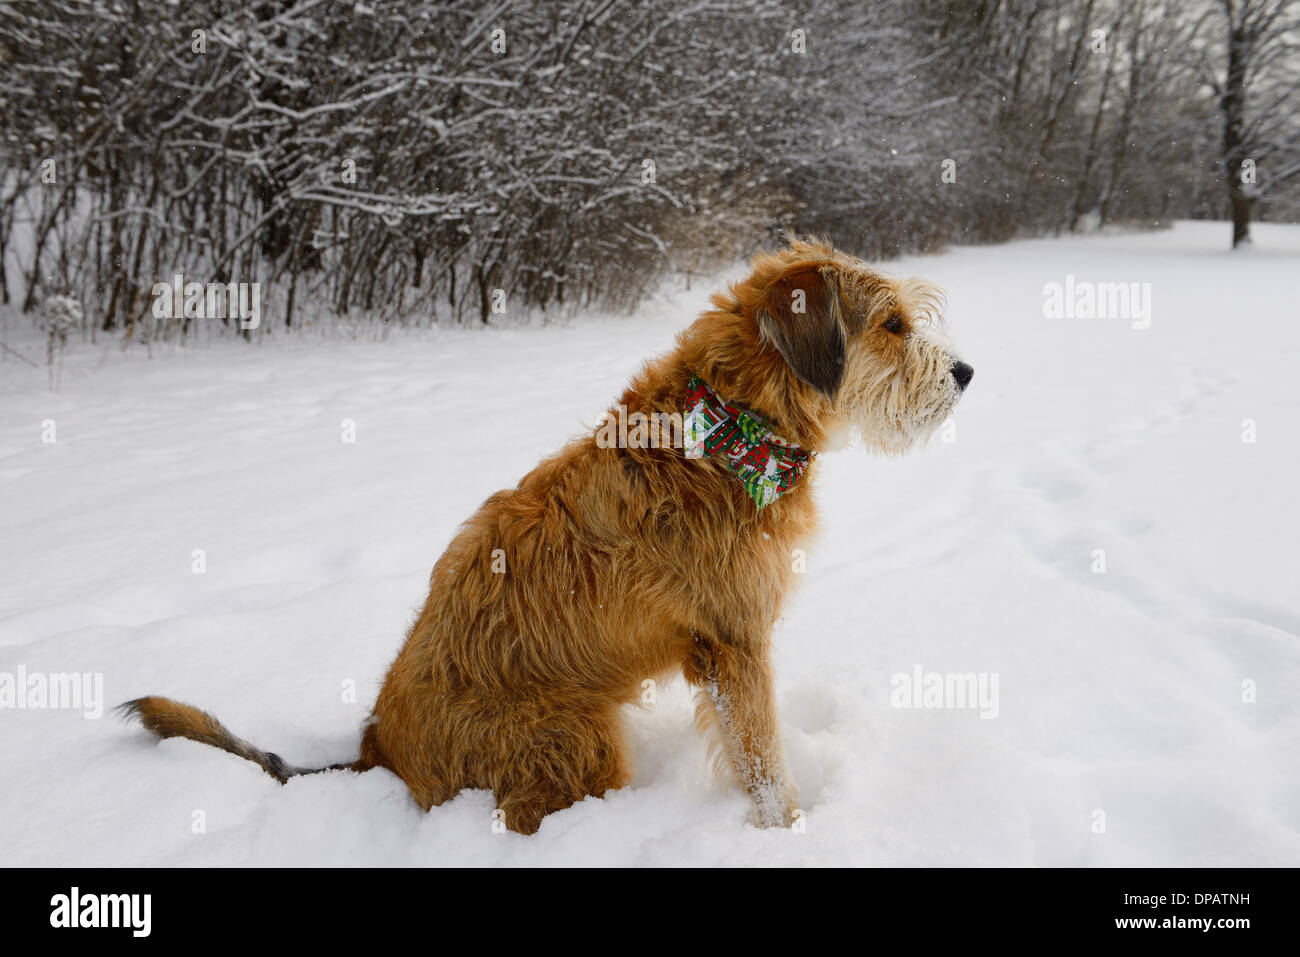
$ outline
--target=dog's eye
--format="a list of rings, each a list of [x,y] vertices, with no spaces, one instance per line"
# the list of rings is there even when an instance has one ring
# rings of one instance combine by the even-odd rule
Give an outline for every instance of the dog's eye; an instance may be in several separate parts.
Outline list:
[[[892,334],[898,334],[902,332],[903,328],[903,321],[901,317],[897,315],[892,315],[882,323],[882,328],[886,331]]]

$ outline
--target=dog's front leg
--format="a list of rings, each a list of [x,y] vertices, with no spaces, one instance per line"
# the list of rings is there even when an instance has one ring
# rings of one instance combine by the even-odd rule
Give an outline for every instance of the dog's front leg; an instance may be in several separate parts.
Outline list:
[[[773,679],[769,662],[769,643],[765,637],[751,645],[696,639],[694,652],[686,670],[688,679],[700,687],[697,708],[697,722],[706,729],[712,724],[719,733],[728,762],[753,802],[750,821],[760,827],[789,826],[797,806],[797,790],[788,769],[780,732]]]

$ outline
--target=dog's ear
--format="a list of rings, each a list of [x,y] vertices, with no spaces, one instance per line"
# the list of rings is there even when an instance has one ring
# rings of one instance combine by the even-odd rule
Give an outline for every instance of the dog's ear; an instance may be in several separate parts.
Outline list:
[[[791,267],[770,283],[760,299],[755,316],[762,337],[776,348],[799,379],[828,396],[833,395],[843,378],[846,344],[846,334],[840,307],[839,292],[832,267],[814,264],[801,264]]]

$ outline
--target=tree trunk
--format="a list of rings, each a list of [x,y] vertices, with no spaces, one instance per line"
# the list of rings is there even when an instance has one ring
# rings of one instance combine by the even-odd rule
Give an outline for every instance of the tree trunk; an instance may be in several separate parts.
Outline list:
[[[1248,158],[1248,146],[1245,141],[1245,87],[1246,73],[1252,52],[1252,40],[1245,27],[1245,17],[1234,23],[1232,19],[1232,10],[1229,5],[1229,19],[1228,64],[1220,104],[1224,119],[1223,156],[1225,179],[1230,195],[1233,223],[1232,249],[1249,240],[1249,224],[1254,198],[1248,195],[1242,176],[1242,162]]]
[[[1250,236],[1249,232],[1251,218],[1256,199],[1247,195],[1238,187],[1233,190],[1231,198],[1233,235],[1232,240],[1232,245],[1234,249],[1243,243],[1250,243]]]

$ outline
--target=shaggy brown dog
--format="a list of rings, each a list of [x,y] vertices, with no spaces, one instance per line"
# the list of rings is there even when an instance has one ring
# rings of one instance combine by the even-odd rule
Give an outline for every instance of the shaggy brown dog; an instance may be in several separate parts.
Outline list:
[[[753,800],[752,822],[773,827],[789,823],[798,801],[782,745],[770,660],[770,633],[793,581],[792,554],[814,531],[813,467],[774,501],[760,508],[722,454],[693,460],[674,447],[603,447],[594,429],[533,469],[515,489],[497,492],[467,521],[433,569],[427,601],[386,678],[350,769],[388,768],[403,779],[425,810],[468,788],[492,789],[509,828],[532,834],[547,814],[628,783],[630,770],[619,707],[636,701],[644,680],[682,673],[698,690],[698,723],[717,730],[724,759]],[[945,420],[973,372],[955,358],[937,328],[938,293],[922,282],[896,282],[822,243],[796,241],[779,252],[756,256],[751,276],[712,298],[714,306],[682,333],[673,352],[646,366],[619,400],[626,414],[682,414],[693,375],[732,405],[760,414],[780,437],[814,453],[842,443],[846,430],[856,429],[875,450],[901,453]],[[279,780],[305,772],[240,740],[203,711],[151,696],[123,705],[159,737],[178,735],[215,745],[259,763]]]

